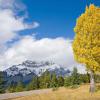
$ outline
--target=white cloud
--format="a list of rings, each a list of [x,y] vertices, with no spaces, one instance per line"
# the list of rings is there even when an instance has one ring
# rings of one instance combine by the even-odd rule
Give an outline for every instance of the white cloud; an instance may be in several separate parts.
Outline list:
[[[22,11],[26,10],[27,7],[21,2],[23,0],[0,0],[0,9],[11,9],[13,11]]]
[[[13,14],[11,10],[2,10],[4,11],[0,11],[0,43],[3,42],[4,42],[4,43],[13,38],[17,35],[16,32],[17,31],[19,31],[25,28],[25,25],[24,25],[22,20],[20,19],[16,19]]]
[[[67,40],[63,38],[49,39],[51,38],[44,38],[40,40],[37,40],[33,38],[30,36],[25,36],[24,38],[19,41],[6,51],[4,55],[3,53],[3,59],[0,60],[1,63],[2,61],[2,65],[0,66],[7,66],[5,65],[9,66],[8,65],[10,66],[14,64],[18,64],[23,62],[24,61],[28,59],[29,60],[37,61],[46,60],[52,61],[63,66],[63,67],[67,67],[71,68],[69,67],[76,65],[76,62],[74,61],[72,47],[72,43],[71,43],[72,41],[67,39]],[[3,67],[0,69],[4,68],[5,69],[8,67]]]
[[[22,17],[17,16],[15,10],[18,10],[19,12],[19,8],[21,11],[23,7],[23,11],[25,9],[24,4],[23,4],[20,2],[18,2],[20,0],[15,1],[17,0],[4,0],[0,0],[0,50],[2,46],[3,47],[6,47],[4,46],[6,42],[11,41],[13,39],[18,37],[18,34],[17,33],[22,30],[35,28],[39,26],[39,23],[35,22],[31,23],[33,24],[25,23],[24,20],[26,16],[22,16]]]
[[[18,31],[26,29],[35,28],[39,26],[40,25],[36,22],[33,22],[33,24],[24,23],[23,19],[25,18],[21,18],[23,17],[17,19],[14,15],[12,11],[10,10],[2,10],[4,11],[0,11],[0,42],[6,42],[11,39],[15,37],[16,36]]]
[[[2,9],[8,8],[12,8],[14,3],[14,0],[0,0],[0,8],[4,8]]]

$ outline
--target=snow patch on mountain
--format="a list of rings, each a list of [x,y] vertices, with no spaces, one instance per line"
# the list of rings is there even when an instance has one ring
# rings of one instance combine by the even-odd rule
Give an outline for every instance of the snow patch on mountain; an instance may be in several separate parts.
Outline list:
[[[66,75],[64,74],[68,75],[70,72],[67,68],[63,68],[59,65],[49,61],[45,61],[39,62],[27,60],[28,61],[25,61],[21,64],[17,65],[13,65],[13,66],[5,70],[5,73],[6,71],[8,76],[13,76],[21,74],[23,76],[25,76],[32,73],[38,76],[39,76],[47,70],[51,72],[56,72],[56,74],[61,75],[59,74]]]

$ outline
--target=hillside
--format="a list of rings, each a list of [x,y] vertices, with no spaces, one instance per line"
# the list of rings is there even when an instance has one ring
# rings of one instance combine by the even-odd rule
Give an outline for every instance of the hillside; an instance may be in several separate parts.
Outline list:
[[[82,86],[76,89],[63,88],[65,87],[60,88],[56,91],[50,91],[49,89],[49,92],[45,93],[39,92],[41,93],[35,93],[32,95],[18,98],[12,99],[9,100],[100,100],[100,91],[97,92],[91,95],[88,90],[89,90],[89,85],[82,85]]]

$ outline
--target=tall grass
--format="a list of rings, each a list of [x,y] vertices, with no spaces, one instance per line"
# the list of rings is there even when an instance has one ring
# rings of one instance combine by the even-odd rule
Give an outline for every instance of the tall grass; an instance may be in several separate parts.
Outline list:
[[[100,100],[100,91],[98,91],[95,93],[91,95],[89,92],[89,85],[83,85],[79,87],[74,89],[68,88],[64,88],[64,87],[57,89],[59,90],[53,91],[51,90],[50,92],[46,93],[36,94],[32,94],[34,95],[19,98],[15,99],[12,100]]]

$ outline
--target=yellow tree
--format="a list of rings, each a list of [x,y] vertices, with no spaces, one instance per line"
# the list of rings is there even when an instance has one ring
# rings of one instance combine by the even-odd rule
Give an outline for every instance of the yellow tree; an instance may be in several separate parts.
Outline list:
[[[94,73],[96,72],[100,72],[100,7],[97,7],[92,4],[88,7],[86,7],[85,13],[82,14],[77,20],[76,25],[74,29],[74,31],[76,34],[73,42],[73,46],[74,56],[77,62],[85,64],[88,70],[89,68],[90,72],[90,92],[94,92],[95,90]]]

